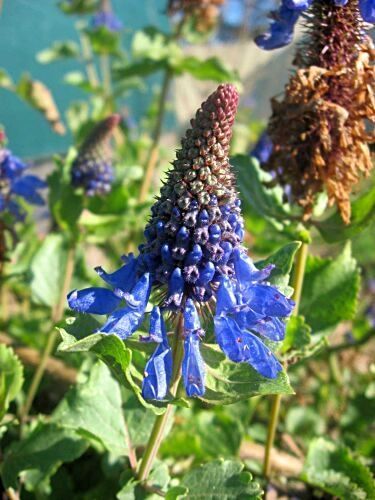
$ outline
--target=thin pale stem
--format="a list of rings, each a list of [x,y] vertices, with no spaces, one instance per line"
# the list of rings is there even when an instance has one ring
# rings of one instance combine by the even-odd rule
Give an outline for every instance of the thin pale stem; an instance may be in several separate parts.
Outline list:
[[[95,88],[99,87],[99,80],[96,69],[92,52],[87,38],[85,34],[79,31],[79,37],[80,41],[83,60],[85,64],[86,71],[88,80],[91,85]]]
[[[21,423],[26,420],[32,405],[45,371],[48,360],[54,348],[58,333],[55,329],[49,334],[42,354],[40,362],[35,372],[24,404],[20,412],[20,419]],[[52,313],[51,319],[53,324],[55,324],[62,319],[65,306],[66,298],[70,285],[74,269],[75,252],[75,248],[71,247],[68,252],[66,264],[64,281],[59,299]]]
[[[106,98],[109,99],[111,98],[112,90],[111,74],[110,59],[108,54],[102,54],[100,57],[100,63],[103,86]]]
[[[281,395],[275,395],[272,402],[271,413],[268,428],[267,438],[263,466],[263,473],[267,480],[270,476],[271,470],[271,455],[278,423],[281,403]],[[295,302],[295,306],[293,311],[293,315],[298,315],[305,271],[308,252],[308,243],[302,243],[296,257],[295,267],[292,284],[294,290],[292,298]]]
[[[157,417],[141,462],[138,474],[138,479],[141,481],[146,481],[149,475],[152,466],[162,441],[169,418],[173,410],[173,405],[169,404],[164,414]],[[173,352],[173,368],[172,379],[170,387],[170,394],[175,397],[176,395],[181,376],[181,369],[183,354],[183,343],[182,339],[183,319],[182,315],[180,315],[174,339]]]
[[[169,67],[165,71],[158,103],[158,111],[154,130],[152,136],[152,143],[149,152],[148,152],[144,177],[140,192],[139,201],[144,203],[150,188],[154,174],[158,159],[159,145],[162,129],[166,106],[167,97],[173,77],[173,72]],[[185,23],[185,18],[183,17],[176,28],[172,38],[177,41],[180,37]]]

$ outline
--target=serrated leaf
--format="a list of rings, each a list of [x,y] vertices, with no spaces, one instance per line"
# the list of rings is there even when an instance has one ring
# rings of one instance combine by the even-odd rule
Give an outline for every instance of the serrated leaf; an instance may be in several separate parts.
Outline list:
[[[323,221],[316,222],[315,225],[327,243],[333,243],[342,241],[353,238],[367,227],[375,217],[375,186],[373,188],[354,201],[351,205],[351,219],[350,224],[345,224],[339,212],[337,211],[330,217]]]
[[[243,471],[244,465],[238,461],[230,460],[217,460],[192,469],[182,479],[179,487],[174,488],[167,493],[167,500],[175,500],[205,498],[209,500],[226,500],[230,499],[245,500],[260,500],[262,493],[261,489],[258,483],[254,482],[250,473]],[[186,488],[185,492],[182,488]]]
[[[311,340],[311,328],[305,321],[304,317],[300,316],[293,316],[289,318],[286,329],[286,333],[285,338],[282,345],[281,352],[285,353],[291,350],[293,355],[298,355],[302,353],[304,348],[308,346]]]
[[[46,482],[56,471],[62,463],[73,461],[84,453],[87,448],[87,443],[72,430],[66,429],[58,425],[40,422],[24,440],[15,443],[6,450],[4,460],[2,466],[2,479],[6,488],[13,488],[17,489],[18,478],[21,472],[28,471],[33,472],[26,480],[26,484],[29,490],[34,489],[41,481]]]
[[[187,72],[195,78],[201,80],[209,80],[217,82],[230,82],[239,83],[239,75],[224,64],[223,61],[215,57],[204,60],[199,59],[193,56],[185,56],[181,61],[174,65],[174,69],[176,73],[181,74]]]
[[[266,188],[263,181],[270,180],[270,176],[260,168],[257,160],[253,157],[242,155],[236,155],[230,159],[231,164],[234,168],[237,174],[238,182],[238,186],[241,193],[241,199],[245,209],[247,204],[254,208],[259,214],[271,221],[283,221],[288,220],[289,213],[286,205],[282,201],[282,191],[280,187],[270,188]]]
[[[233,363],[227,359],[217,345],[201,344],[201,350],[206,366],[206,391],[204,395],[201,399],[207,403],[212,404],[229,404],[258,395],[279,394],[294,394],[285,371],[281,371],[276,379],[270,379],[262,376],[247,363]]]
[[[77,385],[71,388],[54,412],[51,421],[64,427],[73,429],[83,437],[93,441],[97,441],[106,449],[114,455],[127,455],[128,449],[127,436],[125,432],[125,422],[122,409],[122,400],[119,385],[112,377],[109,370],[104,363],[99,361],[90,368],[88,375],[81,377]]]
[[[116,336],[97,333],[89,336],[90,331],[81,332],[80,335],[85,337],[78,340],[64,329],[59,329],[63,341],[59,346],[58,350],[62,352],[92,352],[107,365],[117,380],[124,386],[130,389],[134,392],[141,403],[147,408],[151,409],[157,414],[162,414],[165,410],[163,403],[159,406],[155,406],[142,398],[141,391],[141,384],[143,376],[141,373],[137,372],[136,368],[132,362],[132,351]]]
[[[61,120],[59,112],[51,92],[45,85],[45,84],[37,80],[33,80],[25,73],[21,78],[17,85],[17,90],[16,88],[17,95],[42,114],[51,126],[54,132],[61,135],[65,134],[65,128]]]
[[[353,456],[349,449],[342,445],[333,442],[321,437],[314,440],[310,443],[308,454],[304,465],[303,478],[305,481],[343,500],[350,499],[366,500],[365,499],[375,498],[375,483],[370,471],[357,457]]]
[[[42,244],[35,254],[31,262],[31,284],[32,299],[37,303],[51,307],[55,306],[59,300],[63,286],[68,250],[68,245],[65,237],[60,234],[50,234],[44,240]]]
[[[360,285],[360,272],[356,260],[352,257],[350,244],[348,243],[340,254],[335,259],[326,259],[309,256],[305,274],[300,311],[305,318],[307,323],[311,326],[313,333],[322,332],[334,326],[344,320],[350,320],[355,316]]]
[[[71,41],[55,41],[52,46],[39,52],[36,57],[39,63],[46,64],[57,61],[66,59],[79,57],[80,53],[79,48],[77,44]]]
[[[21,389],[23,382],[23,367],[18,357],[14,353],[13,349],[2,344],[0,344],[0,421],[7,410],[11,401],[15,399]]]

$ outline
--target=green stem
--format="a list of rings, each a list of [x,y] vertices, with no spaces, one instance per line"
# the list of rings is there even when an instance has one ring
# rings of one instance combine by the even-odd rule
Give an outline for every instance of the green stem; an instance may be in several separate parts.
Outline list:
[[[281,395],[275,395],[272,402],[271,413],[268,428],[267,439],[263,467],[263,473],[267,480],[270,476],[271,470],[271,455],[278,423],[281,403]],[[296,259],[292,285],[294,289],[293,295],[292,297],[295,302],[295,306],[293,311],[293,315],[297,316],[299,309],[307,258],[308,252],[308,244],[303,242],[297,254]]]
[[[150,472],[153,463],[162,441],[169,418],[173,410],[173,405],[169,404],[164,414],[161,415],[156,418],[151,434],[141,462],[138,474],[138,479],[141,481],[146,481]],[[182,339],[183,323],[182,313],[179,317],[174,339],[173,352],[173,368],[172,379],[170,389],[171,396],[176,396],[177,391],[181,375],[181,369],[183,354],[183,343]]]
[[[147,196],[153,177],[158,158],[159,145],[162,129],[166,106],[167,97],[173,77],[173,71],[168,67],[164,73],[161,90],[158,103],[158,111],[154,130],[152,136],[152,143],[149,151],[147,157],[145,172],[145,174],[141,188],[139,198],[139,202],[144,202]],[[177,40],[180,38],[186,19],[184,16],[178,24],[172,37],[173,40]]]
[[[81,46],[82,56],[85,66],[88,80],[92,87],[97,88],[99,85],[99,80],[94,62],[94,58],[91,50],[90,45],[86,36],[82,31],[79,31],[79,38]]]
[[[20,412],[20,419],[21,423],[25,421],[28,415],[32,405],[45,371],[48,360],[53,350],[57,338],[58,332],[54,329],[48,337],[42,354],[40,362],[36,370],[27,394],[25,402]],[[75,253],[75,248],[71,247],[68,252],[65,271],[65,275],[63,284],[58,302],[53,310],[51,318],[52,322],[54,325],[62,319],[65,306],[66,298],[70,285],[74,269]]]

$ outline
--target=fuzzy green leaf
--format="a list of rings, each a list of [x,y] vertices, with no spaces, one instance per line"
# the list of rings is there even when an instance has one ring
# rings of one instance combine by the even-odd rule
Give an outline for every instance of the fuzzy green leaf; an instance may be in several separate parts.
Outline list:
[[[358,295],[360,287],[360,272],[356,260],[352,257],[350,244],[348,243],[340,254],[335,259],[324,259],[316,257],[309,257],[308,259],[304,281],[300,312],[305,318],[307,323],[311,326],[313,333],[322,332],[334,326],[344,320],[349,320],[353,318],[356,312],[357,306]]]
[[[231,82],[238,83],[239,79],[238,74],[229,68],[218,58],[214,57],[204,60],[199,59],[193,56],[186,56],[181,61],[174,65],[174,69],[176,73],[181,74],[187,72],[195,78],[199,80],[208,80],[218,82]]]
[[[17,483],[20,473],[29,470],[30,474],[26,479],[26,483],[27,489],[32,490],[42,482],[48,482],[49,478],[53,475],[62,463],[73,461],[84,453],[87,448],[87,443],[78,435],[73,430],[65,429],[58,425],[54,424],[49,424],[40,422],[24,440],[15,443],[6,451],[2,468],[2,478],[6,488],[11,487],[17,489]]]
[[[55,41],[52,46],[39,52],[36,57],[39,63],[46,64],[57,61],[66,59],[79,57],[80,54],[78,45],[71,41]]]
[[[285,371],[281,371],[276,379],[270,379],[262,376],[254,369],[246,363],[233,363],[227,359],[218,346],[212,345],[202,344],[201,351],[206,364],[206,391],[204,395],[201,399],[207,403],[212,404],[229,404],[258,395],[279,394],[294,394]]]
[[[333,243],[342,241],[353,238],[367,227],[375,217],[375,186],[373,188],[354,201],[351,206],[352,211],[350,224],[345,224],[342,219],[341,215],[338,211],[324,221],[316,222],[316,226],[326,242]]]
[[[301,353],[309,344],[311,340],[311,330],[310,325],[306,324],[305,319],[301,316],[292,316],[288,321],[285,338],[283,342],[281,353],[285,353],[291,350],[293,355],[297,355],[297,353]]]
[[[31,271],[32,275],[31,282],[32,299],[37,303],[51,307],[57,304],[60,298],[61,291],[63,286],[68,250],[68,245],[65,237],[60,234],[49,234],[45,239],[33,258],[31,264]]]
[[[227,500],[231,499],[242,500],[260,500],[262,492],[259,484],[253,481],[250,473],[243,471],[244,466],[240,462],[232,460],[216,460],[191,470],[183,477],[179,486],[168,491],[166,498],[169,500],[176,500],[205,498],[209,500]]]
[[[13,352],[12,348],[8,347],[3,344],[0,344],[0,421],[7,410],[11,401],[15,399],[21,389],[23,382],[23,367],[18,357]]]
[[[98,361],[94,366],[90,367],[89,373],[81,377],[77,385],[73,386],[53,413],[52,421],[60,424],[66,428],[74,429],[77,433],[90,440],[99,442],[103,447],[115,455],[125,455],[128,450],[120,389],[119,385],[112,377],[109,370],[102,362]]]
[[[366,500],[365,499],[375,498],[375,483],[373,478],[369,469],[343,445],[335,443],[324,438],[317,438],[311,442],[306,460],[304,465],[303,478],[308,483],[320,488],[326,492],[343,500],[350,499]]]
[[[156,406],[144,400],[141,394],[141,386],[143,375],[137,370],[135,365],[132,361],[133,354],[137,356],[137,352],[133,353],[118,336],[98,333],[86,336],[90,331],[81,331],[85,328],[84,323],[81,327],[76,325],[75,330],[81,329],[79,337],[84,337],[79,340],[64,329],[59,329],[62,337],[63,341],[59,346],[58,350],[62,352],[92,352],[107,365],[116,379],[125,387],[129,388],[134,392],[141,403],[147,408],[151,409],[158,414],[162,413],[166,410],[162,407],[167,404],[160,403],[160,406]]]

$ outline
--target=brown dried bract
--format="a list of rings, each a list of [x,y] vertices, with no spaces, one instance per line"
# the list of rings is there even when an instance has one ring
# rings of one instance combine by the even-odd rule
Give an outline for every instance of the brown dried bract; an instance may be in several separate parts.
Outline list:
[[[197,31],[203,32],[212,29],[216,24],[219,13],[219,8],[224,2],[224,0],[169,0],[168,11],[170,15],[181,12],[186,16],[193,16],[196,22],[195,25]]]

